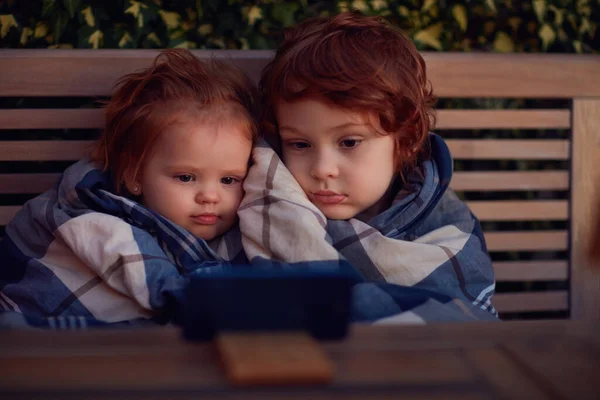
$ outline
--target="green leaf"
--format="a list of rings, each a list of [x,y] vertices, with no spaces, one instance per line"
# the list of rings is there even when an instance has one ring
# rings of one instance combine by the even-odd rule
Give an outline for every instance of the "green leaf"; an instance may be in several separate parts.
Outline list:
[[[493,47],[495,51],[502,52],[514,52],[514,43],[510,36],[504,32],[498,31],[496,34],[495,39],[493,43]]]
[[[121,39],[120,39],[118,44],[119,48],[122,48],[129,47],[128,45],[131,43],[133,43],[133,39],[129,33],[130,32],[125,32]]]
[[[467,14],[465,6],[461,4],[456,4],[452,9],[452,13],[455,19],[458,23],[462,31],[465,32],[467,28],[468,19],[467,18]]]
[[[173,30],[179,28],[182,20],[181,15],[176,12],[168,12],[160,9],[159,14],[163,21],[169,30]]]
[[[369,11],[369,7],[366,1],[364,0],[355,0],[353,1],[352,2],[352,8],[355,9],[359,10],[364,13],[366,13]]]
[[[162,42],[154,32],[152,33],[150,33],[147,37],[148,40],[154,43],[158,46],[162,46]]]
[[[51,15],[56,8],[57,4],[56,0],[43,0],[42,12],[42,16],[47,16]]]
[[[54,43],[58,43],[68,23],[69,19],[69,14],[64,11],[60,11],[54,15],[53,26],[53,33]]]
[[[68,12],[71,19],[72,18],[76,15],[75,14],[76,10],[80,7],[81,0],[63,0],[63,4]]]
[[[375,11],[386,10],[388,9],[389,5],[387,1],[385,0],[372,0],[371,2],[371,6]]]
[[[442,45],[439,39],[443,28],[443,23],[439,22],[423,30],[416,32],[413,39],[434,48],[437,50],[442,50]]]
[[[556,33],[554,31],[548,24],[544,24],[540,29],[538,33],[538,34],[541,39],[543,44],[542,47],[545,52],[549,46],[553,43],[556,37]]]
[[[34,38],[39,39],[44,37],[48,34],[49,30],[49,29],[48,25],[44,22],[37,22],[34,32]]]
[[[535,11],[537,17],[537,21],[542,22],[544,19],[546,11],[547,1],[545,0],[534,0],[533,3],[533,7]]]
[[[488,7],[494,14],[498,12],[497,11],[495,4],[495,1],[493,0],[485,0],[486,4]]]
[[[6,15],[0,15],[0,38],[5,38],[8,33],[12,27],[18,28],[18,24],[12,14],[8,14]]]
[[[250,26],[253,26],[257,20],[259,20],[263,18],[262,9],[255,5],[251,6],[247,6],[242,8],[242,14],[244,17],[248,22]]]
[[[422,13],[423,12],[428,10],[437,3],[437,0],[425,0],[421,9]]]
[[[274,5],[272,11],[272,15],[275,20],[281,22],[284,27],[289,27],[294,25],[296,21],[295,14],[299,7],[298,3],[283,3]]]
[[[94,14],[91,6],[88,6],[88,7],[82,10],[81,11],[81,15],[82,14],[85,20],[86,24],[90,27],[94,27],[96,23]]]
[[[92,46],[92,48],[96,49],[100,48],[103,39],[103,35],[102,31],[98,30],[91,34],[88,39],[88,43]]]
[[[138,1],[133,0],[129,0],[130,7],[129,7],[125,10],[125,14],[130,14],[136,19],[138,28],[142,28],[144,25],[144,20],[142,12],[143,7],[144,8],[148,8],[148,6]]]
[[[22,31],[19,43],[23,46],[25,46],[29,39],[33,34],[33,30],[32,29],[28,27],[24,27]]]

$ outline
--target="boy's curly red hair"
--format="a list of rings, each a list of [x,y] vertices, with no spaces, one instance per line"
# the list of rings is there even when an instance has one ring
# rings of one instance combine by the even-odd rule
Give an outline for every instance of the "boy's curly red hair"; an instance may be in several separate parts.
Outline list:
[[[434,122],[433,106],[435,102],[431,87],[427,79],[425,62],[410,39],[404,34],[381,18],[366,16],[358,11],[342,13],[333,17],[319,17],[307,20],[286,32],[284,41],[263,71],[259,86],[263,99],[262,125],[267,133],[277,133],[276,108],[278,102],[293,102],[300,99],[315,98],[340,107],[362,113],[375,115],[386,132],[394,135],[396,141],[397,171],[401,172],[413,166],[423,151],[428,133]]]
[[[105,127],[91,154],[93,160],[99,163],[104,170],[109,170],[114,175],[117,193],[124,185],[130,188],[137,176],[144,161],[151,151],[159,136],[172,124],[194,116],[200,116],[235,119],[241,124],[249,139],[254,141],[258,135],[257,115],[258,111],[258,92],[255,86],[244,73],[232,64],[214,59],[203,61],[196,58],[190,51],[183,49],[171,49],[160,52],[150,67],[141,71],[128,74],[120,78],[115,85],[115,91],[111,98],[105,105]]]

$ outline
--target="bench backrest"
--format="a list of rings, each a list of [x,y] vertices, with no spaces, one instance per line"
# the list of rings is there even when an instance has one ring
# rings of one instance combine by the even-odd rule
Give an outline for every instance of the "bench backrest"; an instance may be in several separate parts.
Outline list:
[[[447,138],[458,167],[452,182],[455,192],[463,193],[473,211],[483,223],[488,246],[494,260],[498,289],[494,304],[503,316],[600,318],[600,276],[594,273],[585,257],[584,246],[592,230],[591,221],[600,175],[596,166],[600,159],[600,56],[442,53],[424,53],[434,90],[439,98],[450,99],[552,99],[560,108],[482,109],[440,109],[437,114],[437,131]],[[126,73],[148,66],[157,53],[153,50],[0,50],[0,108],[0,147],[0,226],[4,226],[26,199],[50,187],[66,164],[79,158],[93,139],[89,134],[103,126],[102,111],[81,100],[109,96],[115,80]],[[194,51],[199,58],[224,57],[239,65],[255,80],[272,53],[268,51]],[[515,128],[530,132],[559,131],[558,136],[489,138],[489,129],[511,133]],[[67,104],[66,97],[78,108],[56,107],[53,103]],[[21,104],[16,98],[27,97]]]

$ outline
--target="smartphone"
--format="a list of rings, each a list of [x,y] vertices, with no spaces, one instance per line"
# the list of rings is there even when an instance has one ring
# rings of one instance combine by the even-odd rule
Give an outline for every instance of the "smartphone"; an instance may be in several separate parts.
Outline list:
[[[187,340],[211,340],[218,332],[237,331],[306,331],[319,340],[330,340],[341,339],[347,335],[351,309],[351,290],[356,281],[355,277],[344,272],[327,270],[326,271],[282,269],[274,269],[258,270],[251,267],[240,267],[193,277],[185,290],[183,314],[183,334]]]

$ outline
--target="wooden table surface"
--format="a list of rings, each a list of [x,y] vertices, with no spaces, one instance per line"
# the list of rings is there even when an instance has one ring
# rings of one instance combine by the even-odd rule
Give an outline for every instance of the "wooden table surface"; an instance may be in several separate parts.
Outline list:
[[[125,398],[144,399],[276,399],[427,399],[600,399],[600,325],[569,321],[442,324],[424,326],[354,326],[350,336],[344,341],[323,343],[323,347],[336,365],[335,379],[331,385],[306,387],[244,388],[231,387],[226,380],[213,346],[209,343],[189,343],[182,340],[179,331],[173,328],[156,328],[141,330],[101,330],[80,332],[0,331],[0,398],[121,399]]]

